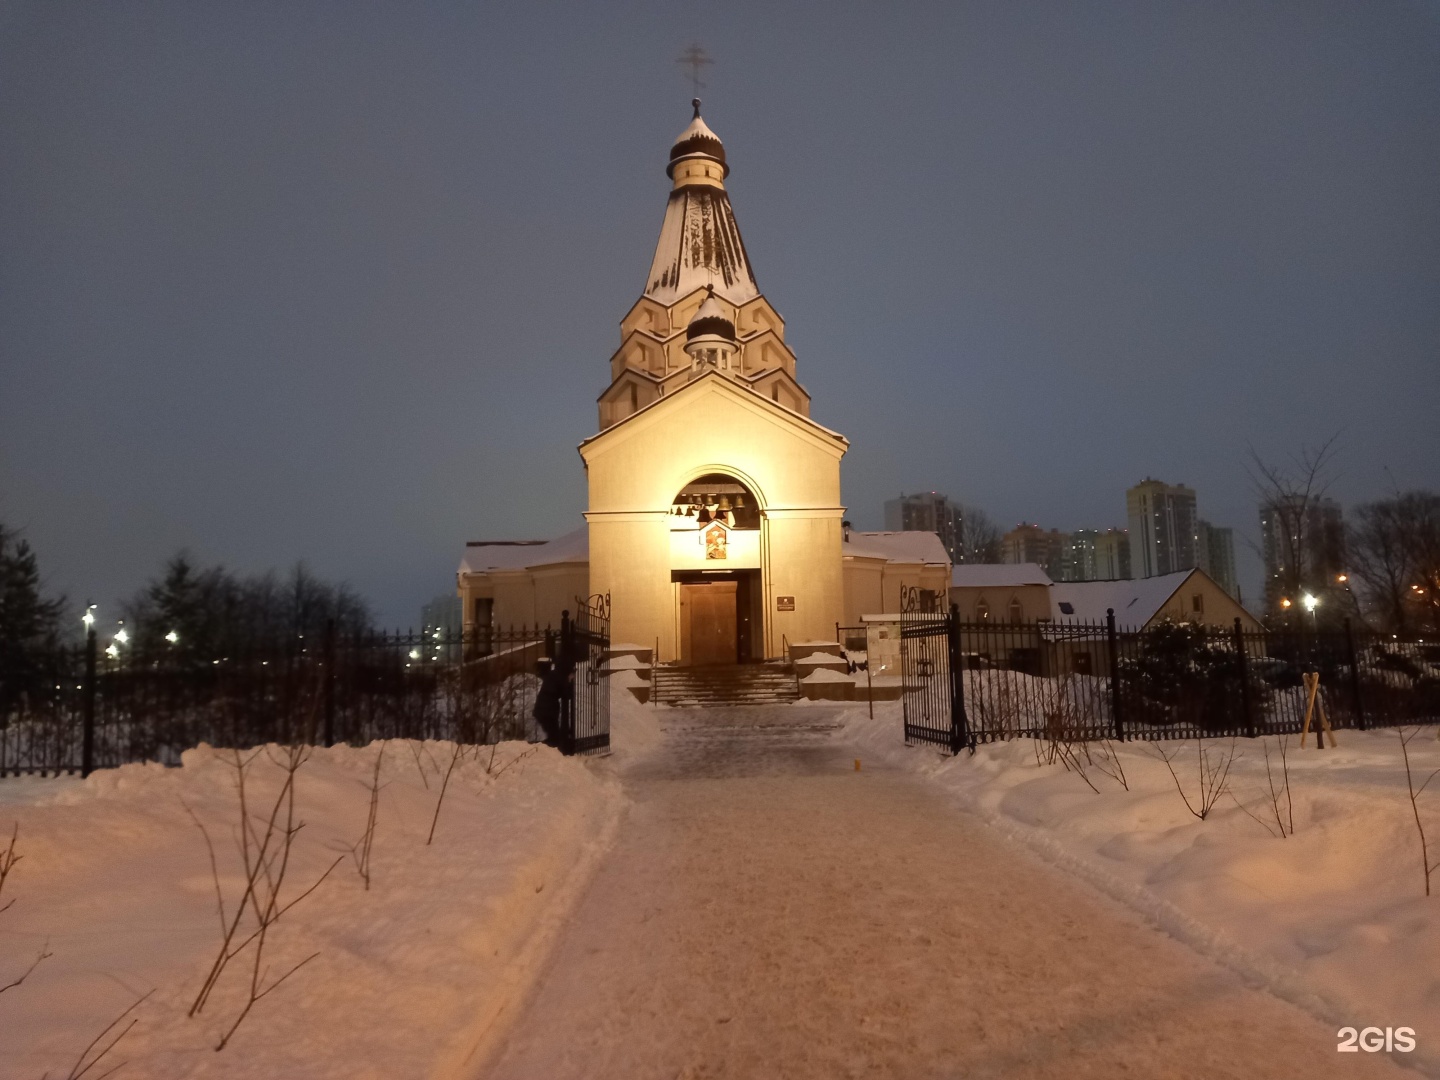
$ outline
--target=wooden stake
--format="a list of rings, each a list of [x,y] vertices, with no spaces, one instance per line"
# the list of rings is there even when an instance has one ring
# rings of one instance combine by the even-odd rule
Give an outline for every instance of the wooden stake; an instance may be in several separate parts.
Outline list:
[[[1325,734],[1329,733],[1329,741],[1332,748],[1338,745],[1322,701],[1318,698],[1319,682],[1319,672],[1307,672],[1302,675],[1303,684],[1307,694],[1307,704],[1302,729],[1300,746],[1304,748],[1307,736],[1311,727],[1312,717],[1318,709],[1319,722],[1316,728],[1317,748],[1321,749],[1325,748]]]

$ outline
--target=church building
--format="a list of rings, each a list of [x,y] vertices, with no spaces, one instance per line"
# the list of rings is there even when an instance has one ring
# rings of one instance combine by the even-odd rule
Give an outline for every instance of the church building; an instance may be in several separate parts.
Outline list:
[[[468,544],[457,578],[468,631],[504,624],[555,624],[577,596],[609,595],[612,640],[656,647],[658,661],[713,665],[785,656],[787,644],[836,641],[837,625],[856,623],[866,611],[898,610],[900,592],[907,584],[945,590],[950,563],[937,536],[929,549],[913,534],[854,534],[856,558],[846,559],[850,536],[841,499],[840,463],[849,445],[845,437],[811,419],[811,397],[798,380],[795,355],[785,342],[785,323],[759,289],[725,188],[729,170],[724,145],[702,119],[697,99],[694,118],[672,146],[666,171],[673,183],[644,292],[621,321],[620,345],[610,360],[609,383],[598,398],[598,432],[579,445],[589,485],[584,528],[557,541]],[[886,578],[874,568],[899,539],[896,571]]]

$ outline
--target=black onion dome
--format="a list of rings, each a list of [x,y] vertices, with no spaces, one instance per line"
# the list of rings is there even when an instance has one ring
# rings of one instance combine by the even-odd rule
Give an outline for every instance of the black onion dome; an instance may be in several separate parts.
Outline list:
[[[720,162],[727,177],[729,170],[722,141],[708,127],[700,116],[699,108],[700,103],[698,98],[692,102],[695,109],[695,115],[691,123],[677,139],[670,152],[670,163],[667,167],[667,174],[673,177],[674,165],[680,159],[693,156],[705,156]]]
[[[696,312],[687,326],[686,331],[687,343],[701,336],[718,336],[734,342],[736,338],[735,325],[714,296],[712,291]]]

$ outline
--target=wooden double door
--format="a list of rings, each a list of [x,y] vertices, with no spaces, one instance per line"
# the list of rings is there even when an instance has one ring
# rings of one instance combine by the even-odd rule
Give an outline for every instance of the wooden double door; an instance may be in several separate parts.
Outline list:
[[[751,659],[755,611],[754,594],[758,585],[758,572],[739,571],[730,576],[698,581],[688,580],[679,582],[680,655],[682,663],[693,665],[732,664]]]

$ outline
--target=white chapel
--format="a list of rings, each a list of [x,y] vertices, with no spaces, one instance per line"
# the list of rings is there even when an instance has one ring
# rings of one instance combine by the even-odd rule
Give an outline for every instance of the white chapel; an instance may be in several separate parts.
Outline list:
[[[945,590],[951,569],[944,548],[932,534],[850,533],[841,501],[840,464],[849,442],[811,419],[811,398],[799,381],[782,318],[759,291],[724,184],[730,171],[723,144],[702,119],[697,99],[694,118],[671,147],[666,171],[673,184],[644,292],[621,321],[621,344],[610,360],[609,383],[599,397],[598,432],[579,445],[589,485],[584,527],[555,541],[479,541],[468,544],[457,576],[467,632],[503,625],[554,625],[579,596],[609,595],[612,639],[658,648],[657,661],[699,665],[743,662],[783,656],[788,644],[837,640],[837,626],[856,624],[862,615],[898,610],[903,586]]]

